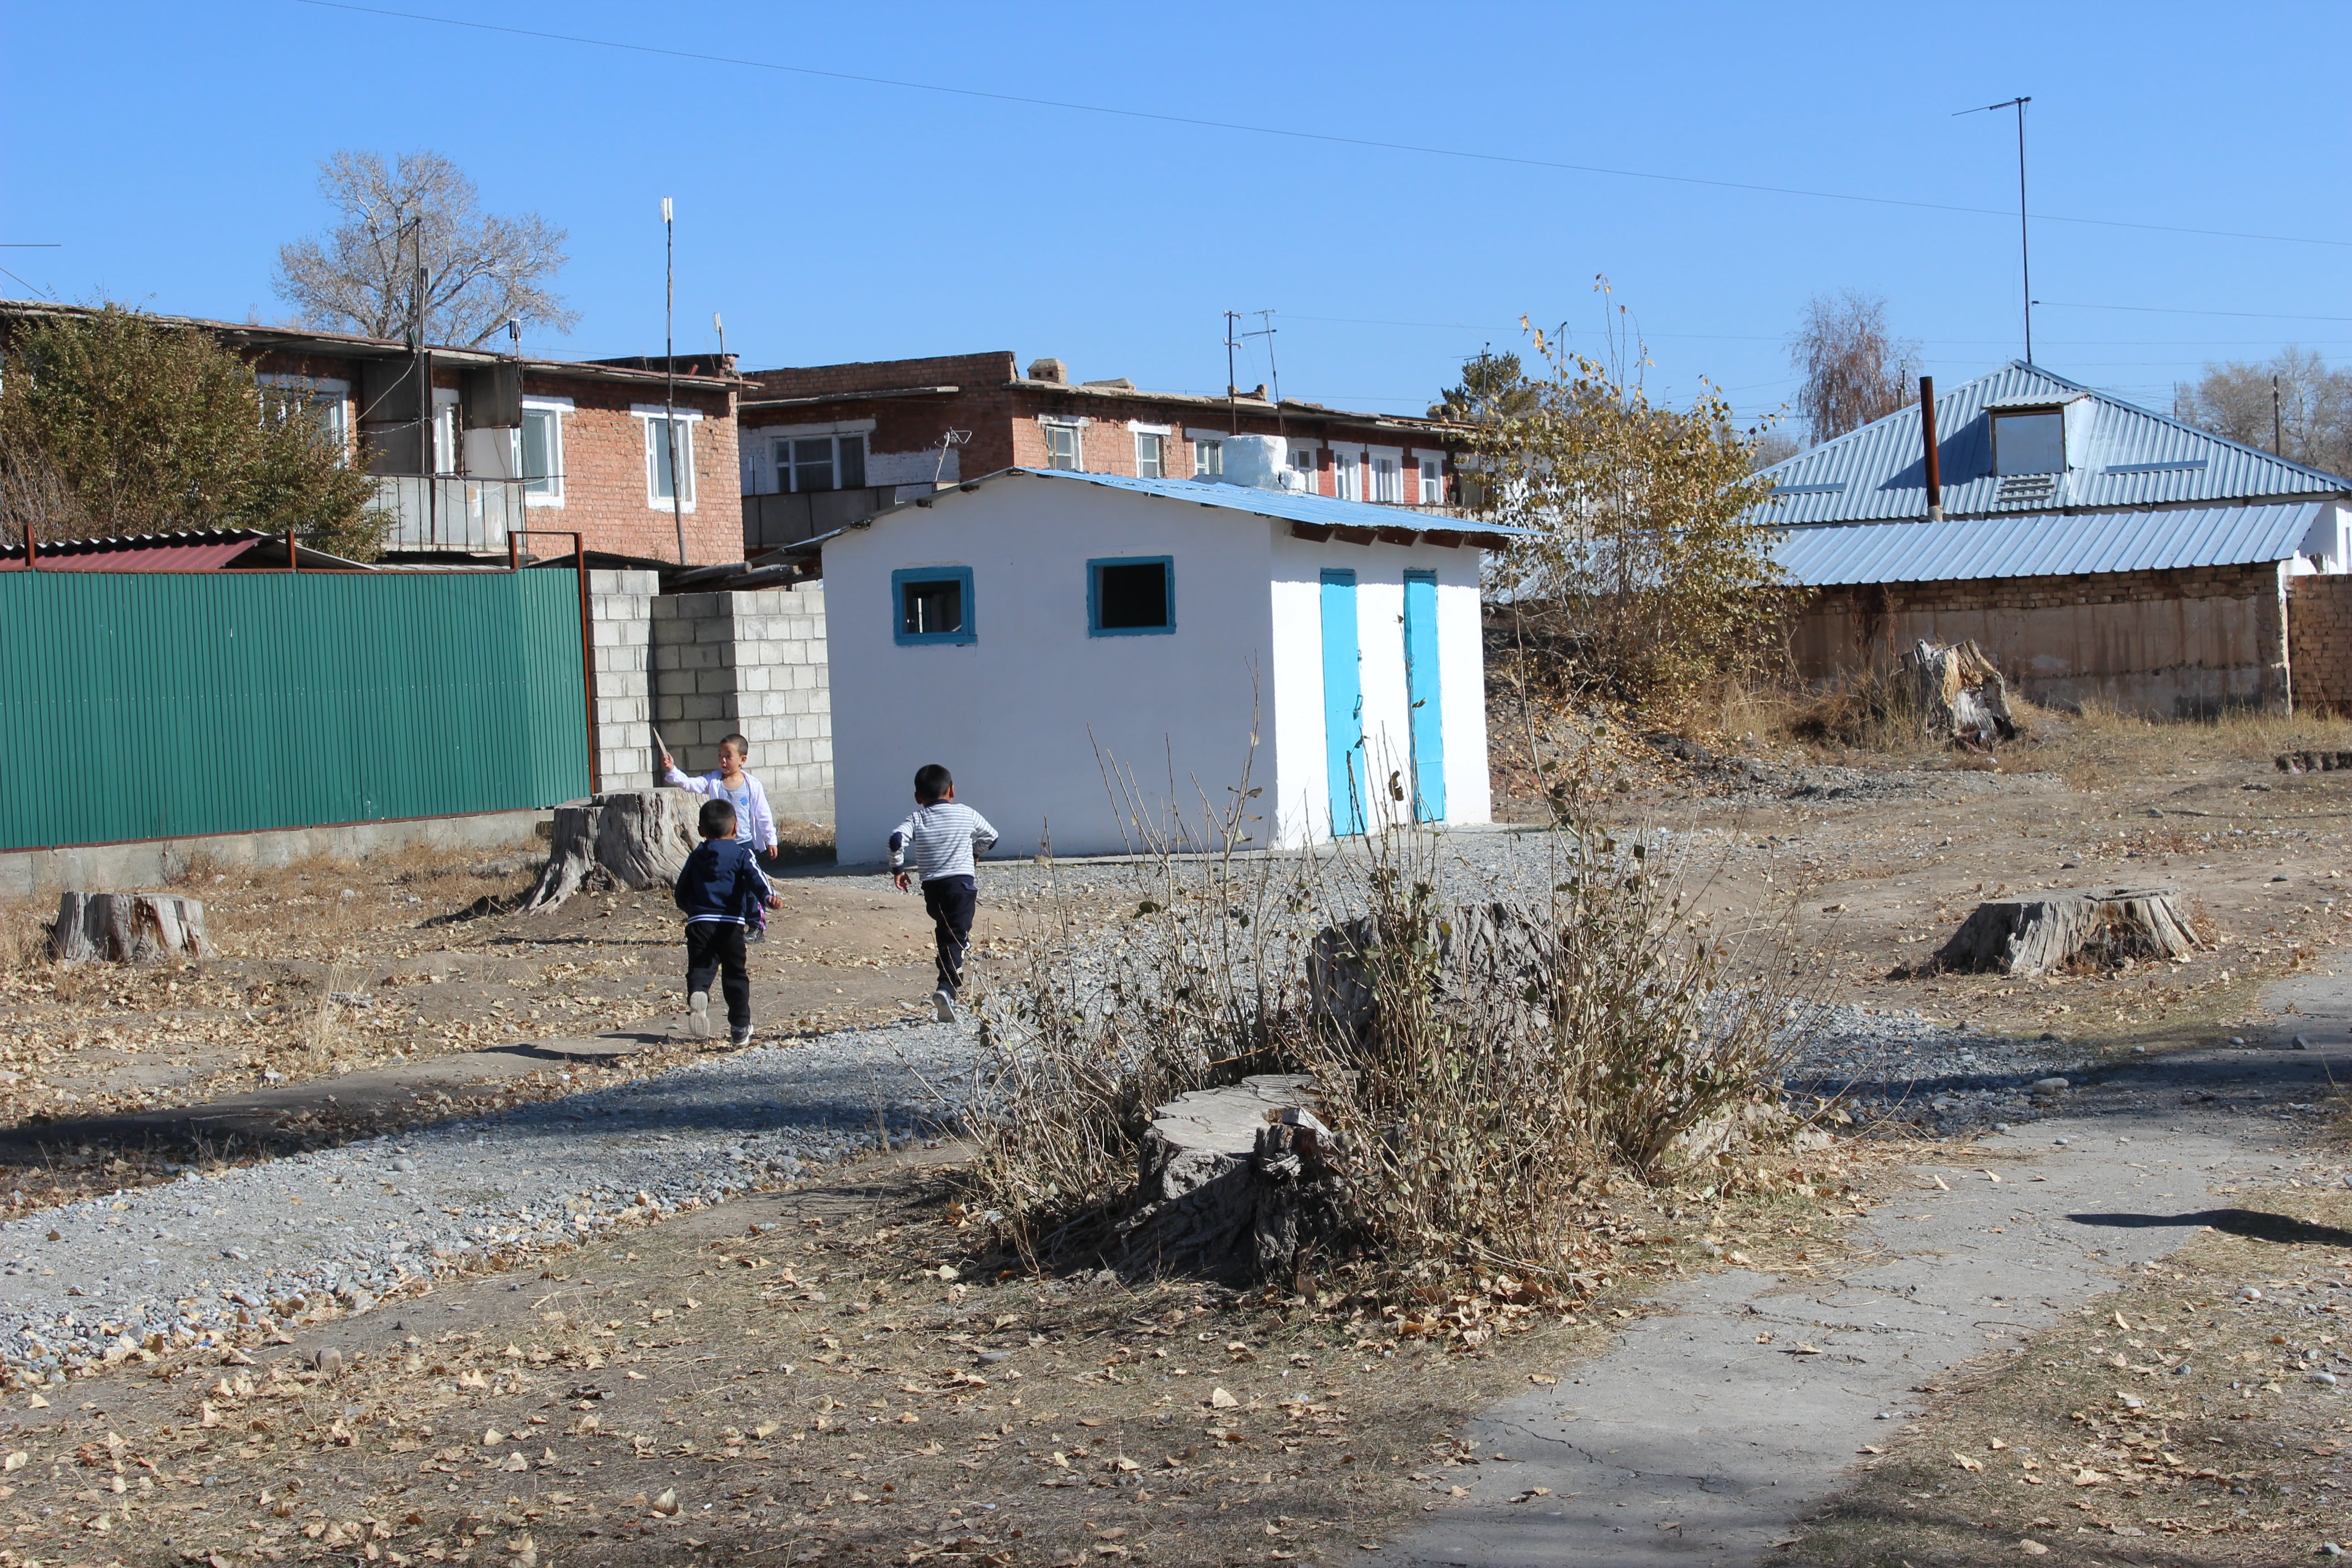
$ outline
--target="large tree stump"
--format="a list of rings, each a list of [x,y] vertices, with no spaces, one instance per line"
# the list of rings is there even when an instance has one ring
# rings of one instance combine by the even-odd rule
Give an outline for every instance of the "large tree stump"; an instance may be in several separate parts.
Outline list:
[[[550,859],[522,909],[527,912],[553,909],[583,888],[618,885],[634,889],[673,886],[688,857],[698,845],[695,825],[699,801],[689,792],[674,788],[604,794],[555,808]]]
[[[2012,740],[2019,733],[2006,701],[2004,678],[1973,639],[1939,647],[1922,639],[1907,660],[1927,731],[1930,737],[1990,751],[1996,741]]]
[[[1505,997],[1539,1003],[1549,981],[1544,936],[1536,923],[1509,904],[1494,902],[1461,907],[1437,918],[1411,940],[1423,943],[1429,983],[1436,1000]],[[1319,931],[1308,956],[1308,993],[1311,1005],[1349,1039],[1364,1043],[1377,1026],[1376,977],[1381,966],[1405,957],[1383,951],[1386,937],[1371,916],[1359,916]]]
[[[1190,1273],[1238,1281],[1286,1276],[1295,1264],[1304,1211],[1326,1176],[1323,1125],[1314,1116],[1314,1080],[1297,1074],[1248,1078],[1237,1085],[1187,1092],[1156,1111],[1141,1152],[1137,1206],[1117,1233],[1114,1262],[1123,1274]]]
[[[204,907],[199,900],[166,894],[117,894],[68,891],[62,894],[51,938],[51,954],[61,963],[97,959],[120,963],[146,963],[174,956],[210,957],[215,952],[206,929]]]
[[[1926,967],[1935,970],[2000,973],[2018,977],[2043,974],[2080,956],[2103,967],[2119,967],[2126,961],[2167,960],[2193,953],[2202,946],[2190,929],[2175,887],[2089,889],[2021,896],[1981,903]]]

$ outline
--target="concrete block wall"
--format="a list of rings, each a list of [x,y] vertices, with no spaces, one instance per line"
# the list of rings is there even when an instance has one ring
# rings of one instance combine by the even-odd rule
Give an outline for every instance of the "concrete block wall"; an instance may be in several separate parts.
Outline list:
[[[659,579],[653,571],[593,570],[589,573],[598,750],[602,787],[607,791],[644,790],[654,785],[651,632]]]
[[[2297,708],[2352,714],[2352,574],[2302,575],[2290,579],[2288,615],[2294,696]]]
[[[682,769],[698,773],[715,766],[718,743],[729,733],[742,733],[752,746],[748,769],[761,780],[777,817],[830,826],[834,819],[832,734],[824,585],[814,582],[791,588],[662,595],[652,601],[652,714]]]

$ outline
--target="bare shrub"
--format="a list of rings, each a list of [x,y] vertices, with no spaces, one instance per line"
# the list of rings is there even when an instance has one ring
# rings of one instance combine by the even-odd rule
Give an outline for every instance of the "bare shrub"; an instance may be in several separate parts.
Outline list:
[[[975,1184],[1013,1245],[1035,1262],[1093,1261],[1129,1204],[1151,1111],[1179,1093],[1261,1072],[1305,1071],[1322,1086],[1321,1113],[1336,1136],[1308,1247],[1359,1257],[1373,1289],[1391,1293],[1504,1272],[1540,1293],[1583,1294],[1573,1277],[1589,1255],[1571,1211],[1577,1194],[1612,1171],[1655,1183],[1690,1173],[1750,1105],[1778,1106],[1780,1078],[1793,1045],[1791,970],[1778,932],[1727,942],[1691,918],[1675,879],[1598,831],[1559,833],[1548,901],[1507,914],[1517,969],[1472,984],[1448,954],[1463,904],[1494,894],[1449,883],[1438,838],[1404,826],[1322,858],[1157,857],[1135,906],[1109,932],[1090,935],[1067,918],[1032,933],[975,988],[994,1066],[976,1121]],[[1366,934],[1351,957],[1372,999],[1370,1027],[1346,1026],[1312,1005],[1305,968],[1318,931],[1352,919]]]
[[[1788,734],[1798,740],[1858,751],[1900,752],[1919,751],[1925,743],[1924,720],[1916,684],[1906,670],[1891,668],[1872,668],[1852,673],[1796,700],[1784,721]]]

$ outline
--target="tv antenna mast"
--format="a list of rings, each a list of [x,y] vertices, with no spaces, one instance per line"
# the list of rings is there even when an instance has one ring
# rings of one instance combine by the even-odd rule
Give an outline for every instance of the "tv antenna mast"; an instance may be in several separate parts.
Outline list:
[[[2012,100],[1968,110],[1957,111],[1954,117],[2013,108],[2016,113],[2020,202],[2019,205],[2021,282],[2024,300],[2025,363],[2032,364],[2032,300],[2030,273],[2030,251],[2027,225],[2027,169],[2024,106],[2032,101],[2030,96],[2021,96]]]
[[[935,463],[934,489],[941,482],[945,458],[954,448],[969,444],[973,436],[971,431],[950,428],[944,431],[938,444],[940,455]]]
[[[1277,434],[1286,434],[1282,413],[1282,398],[1279,386],[1279,374],[1275,350],[1274,338],[1278,330],[1273,326],[1271,318],[1276,313],[1271,308],[1252,312],[1259,315],[1265,324],[1258,330],[1239,334],[1243,340],[1263,337],[1266,342],[1272,389],[1276,416]]]

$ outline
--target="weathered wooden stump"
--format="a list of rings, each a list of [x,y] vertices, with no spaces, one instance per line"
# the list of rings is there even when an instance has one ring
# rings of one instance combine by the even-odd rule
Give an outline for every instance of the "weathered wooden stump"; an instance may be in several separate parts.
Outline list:
[[[216,952],[209,939],[202,901],[166,894],[117,894],[68,891],[62,894],[51,938],[51,954],[61,963],[95,959],[121,963],[154,962],[170,956],[209,957]]]
[[[1246,1079],[1237,1085],[1187,1092],[1156,1111],[1141,1153],[1137,1207],[1120,1226],[1114,1245],[1115,1265],[1125,1275],[1185,1272],[1232,1280],[1285,1277],[1293,1268],[1300,1237],[1302,1212],[1325,1177],[1325,1131],[1315,1116],[1316,1087],[1303,1075],[1268,1075]]]
[[[1990,750],[1995,742],[2014,739],[2018,731],[2006,701],[2004,677],[1974,640],[1968,640],[1940,647],[1922,639],[1906,662],[1911,672],[1926,729],[1931,737]]]
[[[618,885],[635,889],[671,886],[698,841],[695,826],[699,802],[689,791],[673,789],[604,794],[556,807],[550,858],[522,910],[532,912],[553,909],[584,887]]]
[[[2123,961],[2166,960],[2192,953],[2202,946],[2189,928],[2175,887],[2055,891],[1981,903],[1926,967],[1934,970],[1999,973],[2021,977],[2043,974],[2081,955],[2105,966],[2118,966]]]
[[[1428,949],[1429,981],[1436,998],[1507,997],[1534,1004],[1541,1001],[1548,980],[1544,934],[1523,912],[1503,902],[1463,906],[1437,919],[1415,939]],[[1319,931],[1308,957],[1308,993],[1312,1005],[1347,1037],[1361,1043],[1377,1026],[1376,971],[1393,956],[1382,952],[1384,936],[1371,918],[1364,915]]]

